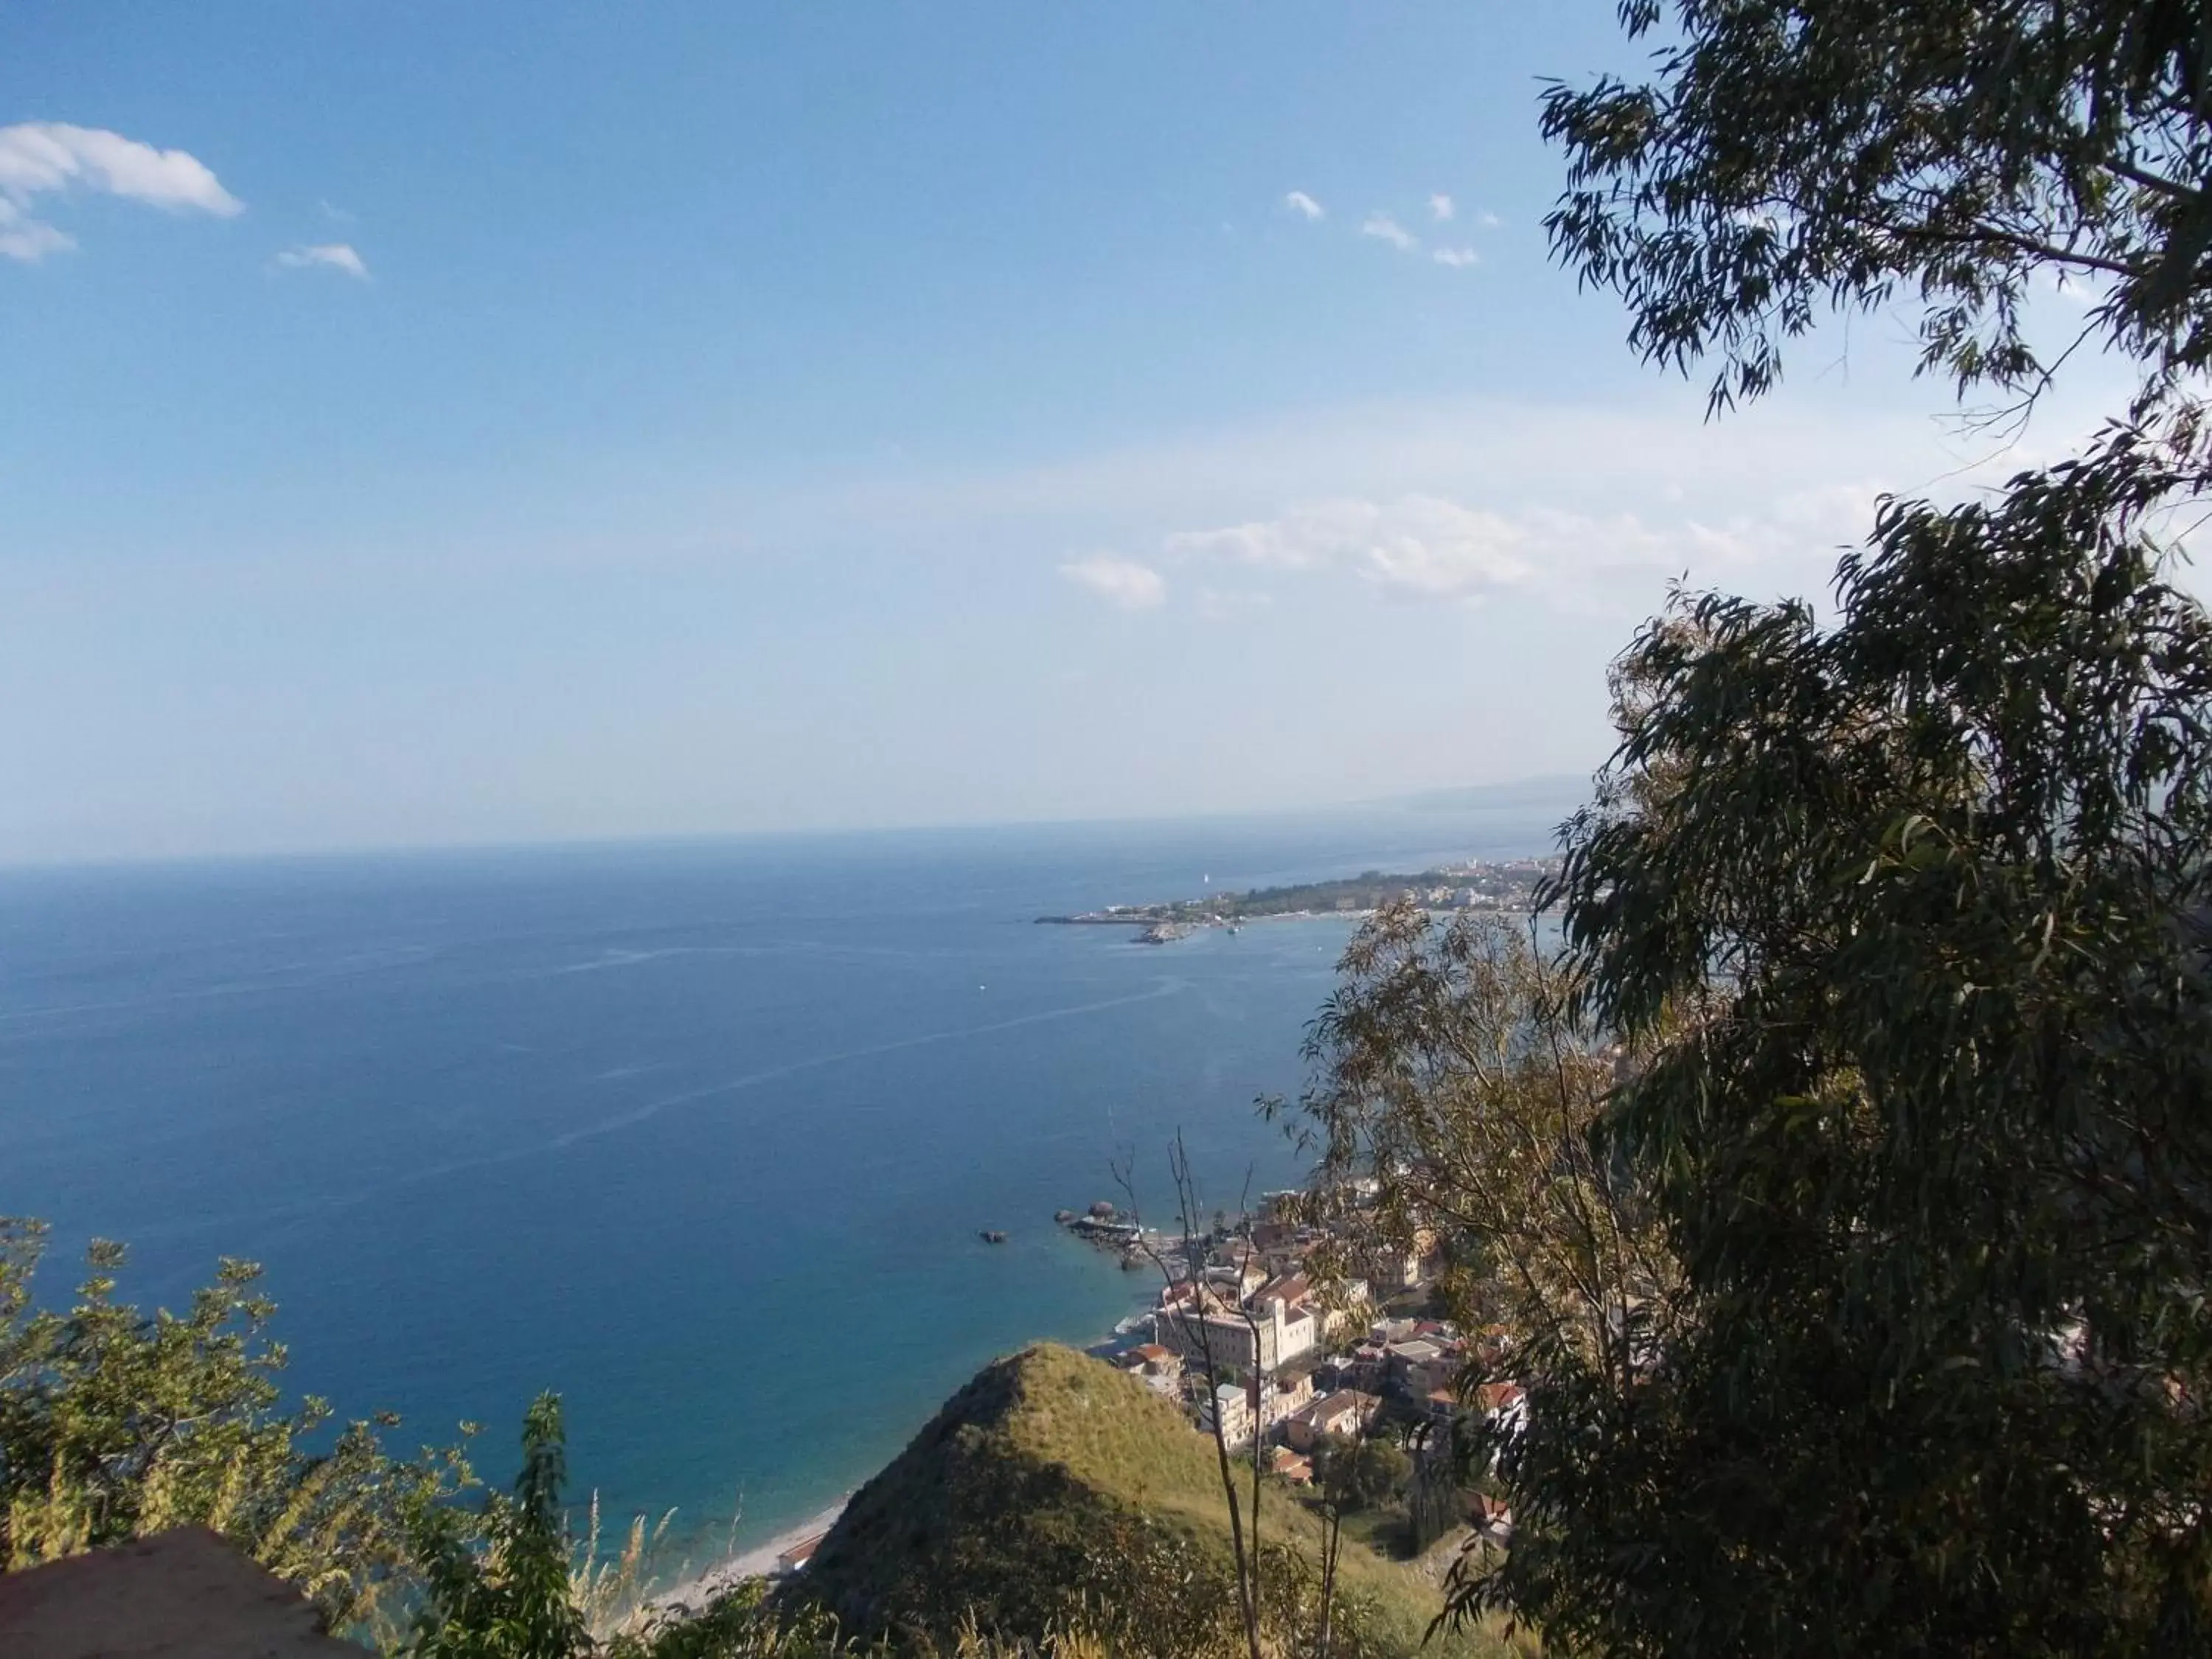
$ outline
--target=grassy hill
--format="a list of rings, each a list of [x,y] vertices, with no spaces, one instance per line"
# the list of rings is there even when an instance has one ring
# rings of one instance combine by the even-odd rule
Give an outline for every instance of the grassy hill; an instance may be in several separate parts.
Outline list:
[[[909,1636],[945,1644],[970,1620],[985,1632],[1036,1638],[1054,1629],[1085,1626],[1120,1651],[1181,1656],[1228,1650],[1237,1644],[1233,1559],[1212,1447],[1172,1406],[1109,1366],[1064,1347],[1043,1344],[991,1364],[951,1399],[902,1455],[857,1493],[795,1589],[836,1614],[849,1634]],[[1348,1542],[1343,1553],[1340,1651],[1348,1658],[1412,1654],[1441,1603],[1434,1588],[1413,1572]],[[1263,1535],[1282,1551],[1270,1566],[1270,1616],[1280,1633],[1311,1630],[1321,1528],[1284,1486],[1269,1480],[1263,1500]],[[1505,1650],[1487,1639],[1442,1635],[1426,1650],[1460,1656]]]

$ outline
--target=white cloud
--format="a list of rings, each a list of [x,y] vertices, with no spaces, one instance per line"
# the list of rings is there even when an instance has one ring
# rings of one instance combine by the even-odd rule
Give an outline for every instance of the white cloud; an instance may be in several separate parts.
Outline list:
[[[364,282],[369,280],[369,273],[363,259],[349,244],[334,244],[297,246],[274,255],[274,264],[287,269],[328,268]]]
[[[1063,576],[1118,608],[1133,611],[1158,607],[1165,602],[1165,581],[1158,571],[1139,562],[1109,556],[1098,556],[1064,564],[1059,568]]]
[[[1286,207],[1302,216],[1310,222],[1318,220],[1325,216],[1325,210],[1312,196],[1302,191],[1293,190],[1285,195],[1284,201]]]
[[[1401,251],[1413,251],[1419,246],[1418,240],[1403,228],[1389,214],[1380,212],[1370,213],[1361,227],[1361,234],[1385,241]]]
[[[1508,591],[1538,591],[1572,606],[1604,599],[1612,590],[1692,571],[1717,580],[1811,552],[1825,553],[1863,531],[1873,491],[1839,483],[1770,501],[1764,513],[1714,523],[1686,515],[1656,526],[1635,512],[1593,513],[1543,505],[1501,510],[1426,494],[1386,499],[1341,498],[1298,505],[1274,518],[1169,535],[1162,544],[1169,556],[1287,571],[1347,570],[1380,588],[1417,599],[1474,602]]]
[[[161,150],[110,131],[59,123],[27,123],[0,128],[0,190],[20,203],[36,193],[59,191],[76,185],[174,210],[200,210],[227,217],[243,211],[243,205],[222,187],[210,169],[183,150]]]
[[[1434,597],[1468,597],[1527,582],[1532,572],[1522,550],[1526,535],[1504,516],[1434,496],[1408,495],[1387,503],[1356,499],[1327,501],[1298,507],[1279,517],[1207,531],[1179,532],[1166,538],[1166,549],[1172,556],[1218,558],[1250,566],[1290,569],[1346,567],[1384,586]]]
[[[1493,612],[1596,614],[1621,627],[1661,605],[1672,576],[1759,597],[1794,592],[1823,605],[1838,550],[1872,528],[1867,502],[1879,488],[1956,501],[2072,449],[2128,387],[2085,368],[2040,407],[2027,440],[1960,428],[1948,397],[1909,380],[1910,352],[1895,348],[1899,397],[1869,398],[1863,358],[1847,389],[1825,380],[1713,422],[1703,420],[1703,386],[1668,380],[1567,401],[1485,398],[1352,403],[1226,427],[1172,427],[1138,441],[1003,470],[873,471],[828,477],[762,509],[761,533],[796,536],[829,522],[878,539],[995,550],[1013,566],[1031,563],[1040,545],[1139,560],[1165,577],[1165,605],[1199,615],[1202,588],[1272,590],[1279,616],[1358,599],[1369,605],[1409,592],[1404,560],[1364,564],[1337,554],[1333,571],[1236,562],[1217,545],[1172,556],[1171,535],[1276,525],[1301,503],[1352,501],[1388,507],[1418,496],[1493,512],[1508,527],[1490,544],[1534,573],[1490,599]],[[1295,546],[1289,527],[1255,543],[1269,551]]]
[[[1477,214],[1476,222],[1479,228],[1486,229],[1495,229],[1502,227],[1504,221],[1494,212],[1486,210]]]
[[[1439,223],[1450,222],[1455,217],[1455,209],[1452,199],[1448,194],[1436,193],[1429,197],[1429,206],[1433,220]]]
[[[198,211],[227,218],[242,212],[244,205],[224,188],[210,168],[184,150],[161,150],[111,131],[61,123],[37,122],[0,127],[0,202],[7,210],[0,218],[0,256],[29,262],[76,246],[73,236],[28,212],[35,198],[80,191],[105,194],[175,212]]]
[[[73,237],[50,224],[26,216],[21,209],[5,197],[0,195],[0,257],[33,263],[50,253],[74,248],[77,244]]]
[[[1480,256],[1474,248],[1463,246],[1455,248],[1440,248],[1434,251],[1431,257],[1437,264],[1453,268],[1468,268],[1482,263]]]

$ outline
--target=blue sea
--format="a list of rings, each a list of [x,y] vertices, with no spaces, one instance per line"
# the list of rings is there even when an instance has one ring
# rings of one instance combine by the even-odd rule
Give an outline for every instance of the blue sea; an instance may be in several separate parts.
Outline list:
[[[176,1306],[226,1254],[264,1263],[295,1389],[327,1395],[343,1415],[398,1409],[407,1440],[445,1440],[464,1418],[485,1423],[480,1463],[503,1472],[524,1405],[545,1387],[565,1397],[574,1481],[616,1516],[676,1508],[676,1552],[698,1558],[774,1534],[865,1479],[983,1361],[1037,1337],[1097,1341],[1149,1288],[1054,1226],[1054,1210],[1117,1196],[1109,1164],[1133,1156],[1141,1196],[1165,1218],[1169,1142],[1184,1134],[1212,1206],[1297,1179],[1297,1161],[1254,1098],[1300,1086],[1302,1031],[1329,990],[1346,921],[1283,920],[1148,947],[1118,928],[1035,926],[1039,914],[1547,848],[1565,799],[1280,817],[0,872],[0,1210],[53,1223],[45,1295],[64,1291],[88,1237],[128,1241],[127,1297]]]

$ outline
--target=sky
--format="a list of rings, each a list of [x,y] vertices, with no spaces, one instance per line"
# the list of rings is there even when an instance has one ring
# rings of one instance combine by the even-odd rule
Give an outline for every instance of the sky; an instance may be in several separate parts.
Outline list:
[[[1882,493],[1977,489],[2074,437],[2111,401],[2091,364],[2010,444],[1960,427],[1945,389],[1911,379],[1908,319],[1868,316],[1800,343],[1766,403],[1708,423],[1702,390],[1634,361],[1621,308],[1548,259],[1540,222],[1565,174],[1535,130],[1541,83],[1632,65],[1611,3],[981,3],[310,0],[125,8],[15,0],[0,23],[0,862],[1274,810],[1594,769],[1608,750],[1604,668],[1678,579],[1757,595],[1819,592]]]

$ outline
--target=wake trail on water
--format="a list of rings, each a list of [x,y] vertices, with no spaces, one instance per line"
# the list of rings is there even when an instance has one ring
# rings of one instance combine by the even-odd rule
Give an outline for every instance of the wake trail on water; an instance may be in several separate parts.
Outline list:
[[[930,1032],[808,1056],[711,1085],[678,1092],[533,1144],[428,1165],[389,1177],[349,1194],[331,1194],[313,1203],[291,1205],[273,1214],[264,1211],[256,1220],[264,1226],[283,1217],[274,1232],[263,1237],[264,1245],[402,1189],[474,1170],[562,1152],[580,1143],[620,1133],[669,1111],[742,1093],[800,1074],[880,1055],[995,1035],[1013,1030],[1096,1014],[1183,994],[1194,988],[1192,980],[1167,975],[1147,991],[1040,1011],[977,1024]],[[172,1231],[179,1234],[219,1225],[254,1224],[235,1217]],[[170,1276],[181,1282],[185,1273]]]
[[[765,1084],[838,1064],[1103,1012],[1177,995],[1192,988],[1190,981],[1170,976],[1148,991],[1098,1001],[1042,1011],[978,1025],[918,1035],[817,1055],[755,1072],[733,1079],[673,1094],[606,1119],[599,1123],[565,1132],[533,1151],[556,1151],[646,1121],[665,1110],[753,1089]]]
[[[440,946],[395,947],[388,951],[361,953],[333,962],[284,964],[245,978],[94,1002],[45,1005],[0,1012],[0,1027],[80,1015],[127,1012],[164,1006],[322,987],[332,982],[366,976],[432,960],[440,954]]]

